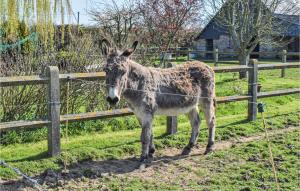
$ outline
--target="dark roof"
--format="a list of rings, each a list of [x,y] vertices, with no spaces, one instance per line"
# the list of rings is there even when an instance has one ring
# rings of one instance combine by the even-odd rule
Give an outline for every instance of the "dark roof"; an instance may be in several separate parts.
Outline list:
[[[218,23],[214,17],[205,27],[195,39],[197,40],[200,39],[217,39],[222,35],[228,35],[228,31],[227,31],[226,27]]]
[[[278,14],[274,14],[274,15],[278,20],[276,21],[281,29],[285,29],[284,30],[279,32],[283,36],[292,37],[296,37],[300,36],[300,16],[298,15],[290,15]]]
[[[274,14],[274,16],[284,21],[286,21],[293,24],[300,25],[300,15],[294,15],[278,14]]]
[[[273,14],[277,19],[273,20],[278,24],[274,24],[278,27],[282,28],[289,27],[285,30],[280,32],[282,36],[292,37],[295,37],[300,36],[300,16],[298,15]],[[218,39],[220,35],[228,35],[228,31],[225,26],[218,22],[215,18],[215,17],[210,20],[210,21],[197,37],[196,36],[195,40],[204,39]]]

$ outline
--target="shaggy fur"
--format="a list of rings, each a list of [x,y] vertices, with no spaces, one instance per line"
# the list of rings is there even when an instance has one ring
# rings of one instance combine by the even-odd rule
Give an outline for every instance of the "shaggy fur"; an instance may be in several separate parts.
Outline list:
[[[155,149],[153,144],[152,125],[153,116],[157,114],[173,116],[184,113],[188,114],[192,128],[192,132],[189,144],[183,149],[183,154],[189,154],[190,150],[196,143],[199,132],[200,120],[198,109],[198,104],[203,109],[209,130],[209,138],[206,153],[211,151],[214,143],[215,125],[215,90],[214,71],[207,65],[199,61],[192,61],[172,68],[164,69],[145,67],[131,60],[130,56],[136,48],[137,42],[135,42],[132,48],[126,50],[122,53],[115,50],[110,49],[108,42],[102,50],[107,56],[107,64],[105,65],[106,77],[106,82],[108,86],[109,95],[108,100],[111,104],[115,104],[119,100],[121,95],[126,99],[129,105],[139,120],[142,127],[142,133],[141,137],[142,147],[142,153],[141,160],[144,161],[152,157]]]

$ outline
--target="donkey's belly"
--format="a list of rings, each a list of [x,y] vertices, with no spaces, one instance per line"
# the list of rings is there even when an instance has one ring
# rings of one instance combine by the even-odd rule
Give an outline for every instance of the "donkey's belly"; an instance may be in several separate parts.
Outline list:
[[[155,113],[157,115],[161,115],[176,116],[180,114],[184,114],[189,112],[190,111],[194,108],[195,108],[196,105],[189,105],[191,106],[182,107],[166,108],[158,108]]]

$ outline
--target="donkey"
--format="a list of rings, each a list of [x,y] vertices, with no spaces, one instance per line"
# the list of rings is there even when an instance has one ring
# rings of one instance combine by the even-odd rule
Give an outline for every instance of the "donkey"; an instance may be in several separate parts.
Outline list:
[[[215,84],[214,71],[207,65],[199,61],[190,61],[172,68],[162,69],[158,68],[146,67],[139,64],[130,59],[130,55],[134,52],[138,44],[137,40],[133,43],[132,47],[121,52],[116,49],[111,48],[111,44],[105,39],[101,42],[102,53],[106,56],[107,62],[104,66],[104,70],[106,73],[106,81],[108,94],[107,99],[110,105],[116,105],[119,101],[122,94],[128,104],[138,119],[142,128],[141,136],[142,152],[140,161],[144,163],[152,161],[155,148],[153,141],[152,122],[155,115],[161,115],[176,116],[180,114],[187,114],[192,128],[191,136],[188,145],[183,149],[182,154],[187,156],[191,151],[192,147],[196,144],[199,132],[200,121],[198,105],[203,109],[209,131],[208,142],[206,149],[205,154],[213,150],[216,123],[215,110],[216,105],[215,94]]]

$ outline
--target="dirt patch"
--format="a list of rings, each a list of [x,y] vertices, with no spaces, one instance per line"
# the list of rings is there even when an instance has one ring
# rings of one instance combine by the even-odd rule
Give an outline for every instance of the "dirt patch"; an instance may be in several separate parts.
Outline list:
[[[214,165],[199,163],[200,160],[204,159],[208,156],[203,155],[205,147],[201,145],[194,148],[189,156],[180,156],[181,150],[174,148],[159,150],[156,154],[155,160],[146,169],[139,169],[140,164],[137,158],[129,158],[117,160],[97,161],[86,161],[72,166],[66,171],[57,172],[50,170],[48,170],[39,176],[35,177],[44,188],[58,190],[86,190],[92,188],[98,190],[109,190],[106,184],[108,180],[116,178],[126,181],[137,177],[146,181],[154,182],[166,182],[169,184],[179,184],[184,189],[188,189],[188,181],[191,179],[195,179],[202,175],[200,170],[204,166],[213,171],[217,170]],[[237,139],[217,142],[215,145],[215,150],[221,150],[228,149],[239,144],[264,139],[264,132],[250,137],[241,137]],[[1,190],[23,190],[30,191],[39,189],[32,188],[22,180],[16,180],[12,181],[1,181]],[[293,131],[300,128],[298,127],[290,127],[283,129],[269,131],[269,136],[273,136]],[[209,177],[202,177],[199,184],[205,184],[209,181]],[[219,161],[218,165],[226,165],[223,161]],[[180,174],[183,178],[179,178],[177,174]]]

